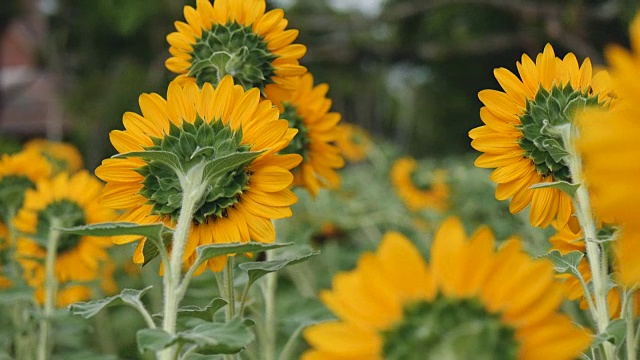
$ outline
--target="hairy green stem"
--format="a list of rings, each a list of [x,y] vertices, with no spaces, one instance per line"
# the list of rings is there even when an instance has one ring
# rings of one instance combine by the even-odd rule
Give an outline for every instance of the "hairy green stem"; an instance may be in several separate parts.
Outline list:
[[[179,304],[182,299],[177,292],[181,280],[182,260],[195,210],[196,210],[196,205],[200,200],[204,192],[205,188],[202,181],[204,164],[194,166],[186,175],[179,174],[183,194],[179,216],[174,230],[172,246],[169,263],[169,267],[164,269],[165,273],[163,281],[164,293],[163,330],[172,335],[176,333],[177,312]],[[177,357],[178,348],[174,345],[158,353],[160,360],[173,360]]]
[[[637,344],[635,335],[635,329],[634,325],[635,319],[634,308],[635,304],[634,297],[634,293],[635,289],[630,291],[624,291],[624,306],[622,309],[622,316],[626,322],[626,340],[627,360],[637,360]]]
[[[275,313],[275,296],[277,285],[277,272],[271,272],[265,276],[265,283],[263,283],[262,292],[264,300],[265,309],[264,328],[263,354],[265,360],[274,360],[276,355],[277,327]],[[269,253],[267,251],[267,261],[269,257]]]
[[[50,344],[49,340],[50,336],[51,318],[53,314],[58,284],[55,274],[55,264],[58,245],[60,237],[60,231],[56,229],[60,226],[60,222],[54,218],[51,222],[51,227],[49,231],[49,237],[47,243],[45,262],[45,296],[42,316],[39,322],[38,355],[38,360],[45,360],[49,358]]]
[[[592,275],[593,293],[595,300],[595,310],[596,316],[595,320],[598,334],[605,333],[609,324],[609,318],[607,300],[607,284],[608,274],[606,253],[597,240],[597,231],[591,207],[589,194],[582,177],[583,172],[582,167],[582,161],[575,147],[575,140],[578,136],[577,129],[573,126],[568,126],[562,129],[562,137],[564,142],[565,148],[569,154],[568,158],[569,162],[568,166],[572,177],[573,183],[579,185],[574,196],[574,203],[576,210],[576,215],[582,228],[584,238],[586,245],[586,253]],[[608,342],[603,343],[605,358],[611,360],[615,359],[615,349],[612,343]],[[585,297],[590,297],[590,293],[585,293]]]
[[[235,299],[234,276],[234,256],[228,256],[225,270],[223,275],[224,281],[224,286],[226,294],[226,299],[228,303],[225,312],[225,318],[227,322],[231,321],[236,315],[235,310]],[[224,357],[225,360],[231,360],[236,359],[236,355],[232,354],[226,354]]]

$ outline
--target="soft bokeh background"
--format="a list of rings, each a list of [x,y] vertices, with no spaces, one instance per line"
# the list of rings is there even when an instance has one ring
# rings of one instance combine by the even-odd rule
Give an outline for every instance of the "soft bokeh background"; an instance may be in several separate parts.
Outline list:
[[[345,120],[363,126],[379,138],[394,141],[404,152],[419,156],[439,156],[464,153],[470,150],[467,131],[479,124],[477,92],[485,88],[498,88],[491,70],[502,66],[514,71],[516,62],[523,52],[534,55],[549,41],[560,55],[572,50],[580,60],[588,55],[597,65],[603,62],[602,50],[608,42],[627,44],[626,29],[637,5],[635,0],[316,0],[268,0],[268,7],[284,7],[291,28],[300,29],[298,42],[307,45],[308,52],[301,62],[315,74],[317,81],[328,82],[334,110],[342,113]],[[0,131],[2,147],[11,147],[11,139],[20,140],[36,136],[70,140],[81,148],[89,168],[94,168],[103,157],[113,154],[107,135],[109,130],[121,127],[121,116],[126,111],[138,111],[137,98],[141,92],[163,92],[172,76],[163,66],[169,50],[164,37],[173,30],[173,21],[182,19],[182,6],[196,1],[164,0],[151,1],[141,0],[7,0],[0,3],[0,62],[1,66]]]
[[[293,208],[294,218],[277,221],[278,242],[295,242],[302,250],[311,247],[322,250],[322,254],[283,273],[278,286],[279,339],[283,342],[302,326],[331,316],[315,296],[320,289],[329,287],[333,273],[353,267],[362,251],[374,249],[386,230],[403,231],[427,256],[434,229],[444,216],[459,215],[469,231],[487,223],[501,240],[515,233],[524,239],[527,249],[538,256],[546,251],[551,230],[530,228],[526,211],[516,216],[509,215],[508,202],[496,201],[487,170],[474,168],[467,132],[480,124],[478,90],[498,87],[492,69],[504,66],[513,72],[522,52],[534,56],[550,41],[559,57],[572,50],[580,60],[589,55],[595,64],[602,64],[605,44],[616,43],[628,46],[627,27],[638,5],[636,0],[268,0],[268,7],[284,7],[291,28],[300,29],[298,41],[309,48],[302,62],[314,75],[317,82],[329,82],[334,111],[342,113],[344,121],[358,124],[373,134],[375,141],[366,162],[348,165],[341,173],[344,185],[338,192],[323,191],[314,201],[303,190],[296,190],[301,200]],[[88,169],[93,170],[102,159],[115,153],[108,140],[108,131],[122,128],[121,117],[125,111],[139,111],[137,100],[141,92],[164,92],[172,76],[163,65],[169,54],[165,36],[174,30],[172,21],[183,20],[182,7],[196,1],[164,0],[0,0],[0,152],[17,150],[21,142],[36,137],[70,141],[80,149]],[[135,347],[135,332],[143,322],[127,308],[113,308],[89,322],[67,316],[57,327],[57,352],[65,359],[86,359],[141,358]],[[397,158],[409,154],[419,158],[422,172],[446,167],[450,192],[448,212],[409,211],[395,193],[389,180],[390,169]],[[141,269],[131,263],[132,246],[113,247],[111,254],[118,263],[116,277],[120,288],[139,288],[156,284],[145,300],[152,312],[160,311],[161,296],[156,263]],[[212,273],[195,279],[184,303],[204,305],[216,294]],[[14,335],[0,312],[0,346]],[[261,306],[258,294],[254,294],[256,301],[249,310],[249,316]],[[298,339],[295,354],[307,346]],[[254,343],[247,353],[258,353]]]

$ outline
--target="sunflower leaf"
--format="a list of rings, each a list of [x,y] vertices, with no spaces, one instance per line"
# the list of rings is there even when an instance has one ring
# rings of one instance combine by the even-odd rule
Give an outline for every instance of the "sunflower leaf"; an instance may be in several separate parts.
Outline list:
[[[227,323],[203,323],[185,331],[180,332],[174,336],[160,329],[142,329],[136,333],[138,348],[141,353],[147,350],[156,352],[177,343],[183,343],[195,344],[197,353],[209,355],[220,354],[231,354],[240,352],[242,350],[254,340],[254,335],[247,327],[251,325],[239,319],[235,319]]]
[[[554,188],[560,190],[573,197],[575,193],[580,186],[580,184],[572,184],[565,181],[558,181],[554,182],[542,183],[535,184],[529,187],[529,189],[550,188]]]
[[[213,244],[196,247],[197,259],[194,265],[195,267],[199,266],[206,261],[212,258],[225,255],[240,253],[251,253],[275,249],[291,245],[293,243],[279,243],[267,244],[256,242],[249,242],[245,243],[235,243]]]
[[[140,158],[146,161],[154,161],[159,162],[165,164],[173,169],[177,173],[183,173],[184,169],[178,156],[172,152],[160,150],[147,150],[145,151],[140,151],[128,152],[114,155],[112,158],[124,158],[135,157]]]
[[[618,346],[621,345],[625,338],[626,334],[626,321],[623,319],[616,319],[608,324],[607,328],[604,332],[599,334],[595,337],[594,341],[591,346],[594,348],[598,347],[601,344],[608,341]]]
[[[159,255],[159,247],[168,245],[171,241],[173,230],[161,223],[145,224],[141,224],[126,222],[106,222],[75,227],[59,229],[64,232],[72,234],[90,236],[109,236],[138,235],[147,239],[143,248],[144,262],[143,266]]]
[[[177,338],[179,342],[183,342],[192,343],[196,345],[198,353],[207,355],[222,354],[233,354],[241,351],[254,340],[254,335],[248,328],[252,323],[237,318],[227,323],[209,323],[203,324],[177,334]]]
[[[178,317],[189,317],[198,318],[207,321],[211,321],[215,313],[220,309],[227,305],[227,301],[223,299],[218,297],[210,301],[207,305],[203,307],[199,307],[195,305],[187,305],[182,307],[178,309]],[[162,318],[164,314],[162,312],[153,315],[153,317],[158,317]]]
[[[133,307],[140,311],[146,311],[140,298],[149,291],[153,286],[149,286],[141,290],[129,289],[124,289],[120,294],[106,298],[87,302],[79,302],[71,305],[67,308],[75,315],[79,315],[85,318],[90,318],[94,316],[99,312],[105,308],[120,305],[125,305]]]
[[[313,251],[313,252],[291,259],[272,260],[260,262],[249,262],[240,264],[239,267],[248,273],[249,280],[247,286],[251,286],[258,279],[269,273],[277,271],[287,266],[298,264],[320,253],[320,251]]]
[[[110,236],[133,235],[137,235],[158,241],[162,238],[164,233],[171,233],[174,231],[161,223],[143,224],[144,225],[128,222],[106,222],[67,228],[57,229],[66,233],[87,236]]]
[[[263,153],[262,151],[258,152],[248,152],[234,153],[224,156],[218,158],[209,162],[205,167],[204,174],[205,179],[209,180],[217,178],[231,170],[240,169]]]
[[[575,276],[581,276],[581,275],[578,269],[578,266],[585,254],[580,251],[572,251],[568,253],[563,255],[557,250],[554,250],[544,256],[552,261],[556,272],[563,274],[567,273],[571,274]]]
[[[161,350],[175,343],[177,339],[165,331],[161,329],[151,329],[145,328],[137,331],[136,336],[136,340],[139,352],[143,354],[145,350],[156,352]]]

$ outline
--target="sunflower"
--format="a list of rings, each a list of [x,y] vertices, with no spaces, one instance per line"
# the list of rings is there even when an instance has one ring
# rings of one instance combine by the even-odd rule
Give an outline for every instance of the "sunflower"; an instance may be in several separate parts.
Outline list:
[[[290,207],[298,198],[288,189],[294,177],[289,170],[297,166],[302,158],[297,154],[276,154],[287,146],[296,133],[295,129],[289,129],[287,120],[279,120],[279,112],[269,100],[261,100],[259,90],[255,88],[245,92],[241,86],[234,85],[232,77],[226,76],[215,89],[209,82],[200,89],[195,83],[188,83],[183,86],[173,81],[169,86],[166,100],[156,94],[142,94],[139,100],[143,116],[133,113],[126,113],[123,118],[126,131],[111,131],[110,138],[115,148],[122,154],[133,151],[161,150],[171,152],[177,156],[184,167],[189,167],[224,156],[252,151],[262,153],[248,164],[241,163],[212,180],[207,194],[196,209],[184,255],[187,266],[195,261],[195,248],[200,245],[245,241],[274,242],[275,231],[271,220],[291,216]],[[162,222],[174,228],[180,209],[181,188],[176,173],[158,161],[129,157],[106,159],[96,170],[96,175],[107,182],[101,201],[104,206],[125,211],[119,220],[140,223]],[[225,256],[209,260],[209,267],[215,271],[221,270],[227,261]],[[144,238],[139,244],[134,257],[135,263],[144,263],[143,251],[145,244]],[[115,239],[117,243],[136,241],[140,237],[128,236]]]
[[[51,165],[54,173],[67,172],[75,172],[80,170],[83,165],[83,160],[77,148],[72,145],[67,143],[51,141],[43,139],[33,139],[25,144],[23,150],[26,151],[34,151],[39,153],[47,159]]]
[[[302,163],[293,171],[294,177],[294,185],[299,185],[306,188],[314,198],[321,188],[337,188],[340,184],[340,178],[335,170],[345,165],[339,149],[333,144],[338,135],[336,127],[341,118],[339,113],[329,112],[331,101],[325,97],[328,90],[328,84],[321,84],[314,87],[313,75],[308,73],[294,81],[296,90],[292,92],[274,88],[267,89],[267,96],[280,110],[282,119],[288,120],[290,127],[299,131],[288,146],[280,153],[287,154],[292,153],[301,155],[303,159]]]
[[[27,283],[35,288],[44,285],[44,261],[51,224],[55,222],[63,227],[67,227],[112,221],[116,217],[114,212],[99,205],[98,201],[103,185],[86,171],[81,171],[71,175],[63,172],[51,179],[38,182],[36,189],[28,190],[25,197],[24,204],[14,219],[14,225],[21,233],[17,240],[16,255],[18,262],[22,265]],[[109,259],[105,249],[113,243],[109,238],[63,234],[59,237],[54,270],[58,283],[73,281],[90,281],[97,278],[100,263]]]
[[[384,237],[376,253],[365,253],[359,260],[357,268],[353,271],[336,275],[333,280],[333,290],[321,292],[321,299],[340,319],[315,325],[304,330],[304,337],[313,348],[302,355],[303,360],[328,359],[537,359],[552,358],[558,360],[575,358],[592,340],[591,335],[573,325],[568,317],[557,313],[557,309],[563,299],[561,286],[554,281],[552,264],[545,260],[532,260],[521,250],[520,241],[508,240],[500,250],[494,251],[494,235],[486,228],[481,228],[468,241],[461,223],[455,218],[448,218],[436,233],[431,253],[431,265],[426,264],[414,245],[401,234],[389,233]]]
[[[299,65],[299,59],[306,53],[306,46],[292,43],[298,35],[298,30],[291,29],[285,30],[288,24],[282,9],[275,9],[265,13],[265,0],[216,0],[213,5],[207,0],[197,0],[195,9],[189,5],[184,7],[185,22],[175,21],[177,31],[167,35],[167,41],[171,45],[169,50],[172,56],[166,62],[167,69],[178,74],[179,81],[195,81],[200,87],[205,83],[211,83],[215,86],[227,75],[232,75],[235,83],[243,86],[246,90],[256,87],[263,91],[268,87],[294,90],[295,86],[294,79],[306,72],[305,68]]]
[[[408,157],[404,157],[397,160],[393,165],[391,171],[391,181],[396,192],[411,211],[416,211],[424,209],[431,209],[437,212],[442,212],[446,210],[448,205],[447,201],[449,190],[446,180],[446,171],[439,169],[429,173],[417,171],[418,165],[415,159]]]
[[[64,284],[57,290],[55,301],[55,306],[59,308],[63,308],[74,303],[91,299],[92,295],[92,291],[89,286],[81,284],[72,283],[70,284]],[[35,290],[34,295],[35,300],[40,304],[44,303],[45,293],[44,287],[40,287]]]
[[[3,154],[0,160],[0,219],[8,223],[15,214],[22,204],[26,190],[34,188],[38,181],[49,177],[51,173],[51,167],[44,157],[35,152],[27,152],[23,151],[12,155]]]
[[[613,46],[607,49],[606,54],[616,94],[619,98],[615,111],[608,112],[590,111],[583,116],[580,122],[582,139],[577,144],[583,155],[585,176],[585,181],[590,191],[593,205],[600,218],[612,218],[623,227],[620,239],[615,245],[619,272],[619,279],[622,283],[631,285],[640,284],[640,263],[636,255],[640,252],[640,195],[637,188],[640,177],[640,164],[637,160],[640,155],[636,140],[640,135],[640,86],[637,82],[640,72],[640,15],[637,15],[630,26],[630,35],[632,48],[630,52],[618,46]]]
[[[606,107],[611,102],[608,75],[604,70],[592,76],[592,67],[588,57],[579,67],[575,56],[570,52],[562,59],[556,57],[551,46],[547,44],[543,53],[538,55],[535,63],[525,54],[517,65],[520,79],[504,67],[493,71],[504,91],[484,90],[478,94],[485,106],[480,111],[480,116],[485,125],[471,130],[468,135],[473,139],[471,146],[484,153],[475,160],[475,166],[486,168],[497,168],[491,175],[491,179],[497,183],[496,198],[500,200],[511,198],[510,209],[511,213],[519,212],[531,204],[530,221],[533,226],[547,227],[556,217],[562,227],[566,224],[574,211],[570,196],[555,188],[529,189],[532,185],[557,181],[571,182],[571,175],[565,159],[564,144],[557,127],[572,123],[575,111],[586,106]]]
[[[570,226],[559,229],[555,221],[551,224],[556,228],[556,232],[549,240],[552,246],[552,250],[557,250],[564,255],[572,251],[579,251],[586,254],[586,247],[581,228],[577,231],[572,230]],[[567,298],[571,300],[580,300],[580,309],[587,309],[588,305],[584,295],[584,291],[582,286],[577,278],[570,274],[558,274],[556,277],[564,280]],[[608,312],[611,319],[620,317],[622,302],[619,288],[615,287],[611,287],[607,295]],[[578,270],[587,285],[591,280],[592,276],[589,264],[585,255],[578,265]],[[636,299],[634,303],[634,312],[640,315],[640,292],[635,291],[634,295]],[[600,233],[611,232],[611,227],[605,225],[600,229]]]
[[[369,152],[372,145],[371,137],[367,131],[361,127],[354,124],[343,123],[342,123],[337,126],[338,136],[335,142],[337,147],[339,148],[344,158],[352,162],[357,162],[362,161],[367,158]]]

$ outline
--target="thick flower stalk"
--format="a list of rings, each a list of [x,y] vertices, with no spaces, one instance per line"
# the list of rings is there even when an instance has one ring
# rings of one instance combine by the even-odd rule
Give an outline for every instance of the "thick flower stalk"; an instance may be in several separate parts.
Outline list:
[[[552,264],[545,260],[533,260],[522,251],[519,240],[509,240],[496,252],[492,233],[486,228],[481,228],[468,240],[460,221],[452,217],[443,223],[435,235],[429,265],[425,262],[415,246],[399,233],[387,233],[376,252],[362,255],[355,270],[336,275],[333,280],[333,289],[321,293],[322,300],[337,316],[338,320],[311,326],[303,334],[313,348],[302,355],[304,360],[331,359],[541,359],[547,358],[559,360],[576,358],[591,342],[591,335],[572,324],[569,318],[558,313],[558,308],[563,300],[561,285],[554,280]]]

